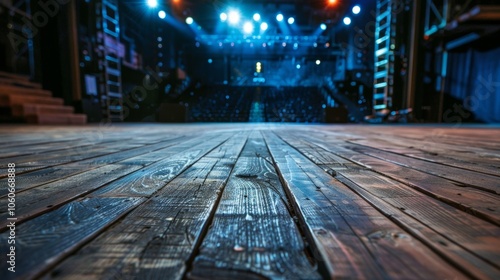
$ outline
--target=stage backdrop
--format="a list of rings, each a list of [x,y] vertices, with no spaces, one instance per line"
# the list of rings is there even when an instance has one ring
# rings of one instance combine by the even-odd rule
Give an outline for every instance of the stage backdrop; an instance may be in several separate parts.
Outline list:
[[[472,49],[462,52],[449,53],[448,76],[446,86],[446,92],[452,96],[463,101],[462,105],[466,109],[474,113],[477,119],[486,122],[500,122],[500,48],[496,48],[491,50],[481,51]]]

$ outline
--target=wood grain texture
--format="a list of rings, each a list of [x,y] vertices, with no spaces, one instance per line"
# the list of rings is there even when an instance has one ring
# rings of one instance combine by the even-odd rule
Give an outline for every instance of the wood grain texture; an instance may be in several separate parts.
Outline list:
[[[450,206],[432,199],[390,179],[367,170],[362,170],[350,168],[338,168],[333,166],[336,176],[358,193],[362,194],[375,207],[389,216],[400,225],[407,229],[410,223],[414,229],[418,229],[418,234],[412,233],[424,243],[429,244],[442,255],[447,257],[458,267],[473,277],[484,278],[491,278],[499,273],[498,269],[500,248],[494,244],[500,243],[500,238],[487,238],[493,236],[500,236],[500,232],[498,227],[473,217]],[[340,156],[343,150],[336,151],[338,145],[321,142],[325,147]],[[293,141],[293,139],[282,134],[286,140]],[[414,221],[418,221],[419,225],[415,225]],[[414,220],[406,218],[411,216]]]
[[[0,184],[5,185],[7,173],[6,163],[16,162],[16,208],[18,244],[23,253],[19,255],[17,267],[24,272],[17,278],[65,279],[318,279],[344,278],[355,279],[500,279],[500,240],[498,179],[500,175],[500,129],[474,127],[412,126],[238,124],[100,124],[77,127],[14,125],[0,126]],[[0,189],[0,250],[5,251],[7,190]],[[0,252],[0,273],[6,272],[5,252]]]
[[[186,138],[180,137],[152,144],[130,149],[126,149],[115,152],[111,151],[106,151],[110,154],[99,155],[95,157],[91,154],[85,153],[84,156],[90,158],[50,167],[52,165],[44,165],[42,169],[23,174],[16,173],[16,179],[18,187],[16,189],[17,192],[21,192],[31,188],[55,181],[59,180],[103,166],[119,162],[126,164],[132,162],[128,159],[134,159],[134,165],[145,165],[154,162],[154,160],[144,160],[145,157],[151,158],[159,160],[158,154],[164,155],[169,152],[168,147],[177,144]],[[0,189],[0,198],[6,195],[8,189]],[[0,179],[0,183],[6,183],[8,178]],[[20,167],[16,166],[16,170]]]
[[[142,201],[140,198],[88,198],[69,203],[56,210],[36,218],[16,227],[16,272],[12,273],[6,269],[3,264],[0,273],[0,279],[24,279],[34,277],[48,269],[87,241],[91,239],[111,223],[125,214]],[[6,232],[0,235],[0,252],[7,252],[7,240],[10,232]]]
[[[296,209],[300,214],[312,241],[316,245],[318,256],[322,258],[331,278],[341,277],[345,278],[368,279],[387,278],[402,279],[414,277],[416,272],[423,279],[438,275],[443,278],[450,277],[462,277],[458,271],[454,270],[436,256],[421,243],[408,235],[403,230],[372,208],[369,204],[321,169],[275,136],[270,134],[266,134],[266,139],[275,162],[295,204]]]
[[[374,139],[359,139],[355,141],[348,141],[348,142],[382,150],[384,151],[400,153],[413,158],[460,168],[483,173],[496,176],[499,176],[500,172],[500,157],[496,158],[491,158],[494,160],[485,164],[485,159],[476,154],[473,158],[464,153],[456,153],[442,150],[433,152],[424,150],[420,152],[412,147],[402,146],[388,140]]]
[[[208,221],[237,158],[246,141],[247,135],[237,135],[213,150],[174,179],[143,204],[133,211],[127,218],[114,226],[83,248],[75,255],[69,258],[50,273],[47,277],[62,279],[72,279],[82,277],[89,278],[99,278],[103,276],[107,278],[164,279],[166,274],[171,279],[182,279],[186,270],[186,263],[191,257],[208,225]],[[222,152],[228,157],[224,159],[215,157]],[[104,196],[109,194],[93,194]]]
[[[40,215],[86,194],[109,182],[113,181],[134,171],[140,168],[140,166],[134,165],[127,165],[111,164],[83,173],[58,181],[44,185],[39,188],[33,188],[26,192],[22,192],[16,195],[16,204],[20,206],[16,211],[16,216],[18,219],[18,224],[30,218]],[[0,209],[0,232],[6,229],[8,213],[6,206]],[[7,205],[8,197],[0,198],[0,205]]]
[[[185,143],[182,145],[174,147],[173,151],[178,153],[166,154],[159,153],[156,158],[162,158],[162,159],[140,170],[110,184],[100,190],[95,194],[104,194],[112,196],[120,195],[121,196],[149,196],[153,194],[186,169],[205,155],[228,139],[229,135],[221,135],[207,141],[200,139],[195,143]],[[130,159],[130,161],[135,163],[136,159]]]
[[[375,171],[381,175],[401,182],[411,187],[469,213],[496,224],[500,226],[500,196],[486,192],[435,176],[374,157],[359,153],[355,154],[351,153],[346,153],[338,148],[341,145],[321,142],[324,148],[314,145],[315,141],[310,141],[298,140],[293,137],[285,137],[286,141],[303,154],[310,159],[314,159],[311,153],[324,154],[331,158],[336,160],[339,164],[321,164],[323,168],[334,172],[349,169],[357,170],[353,163],[355,163]],[[388,190],[392,191],[397,189],[390,188]],[[328,147],[335,152],[328,151]],[[338,156],[342,154],[345,158]]]
[[[239,158],[223,193],[207,234],[192,265],[193,269],[188,275],[189,279],[266,278],[307,279],[319,279],[320,275],[309,261],[301,235],[290,214],[287,200],[273,165],[267,160],[269,156],[262,138],[255,136],[250,138],[243,151],[243,156]]]

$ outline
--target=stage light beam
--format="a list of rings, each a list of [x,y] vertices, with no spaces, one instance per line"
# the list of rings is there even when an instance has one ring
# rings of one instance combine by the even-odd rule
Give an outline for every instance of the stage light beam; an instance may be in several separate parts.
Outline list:
[[[186,19],[186,23],[189,25],[193,24],[194,21],[192,17],[187,17]]]
[[[253,20],[257,22],[261,20],[261,17],[259,13],[255,13],[253,16]]]
[[[343,19],[343,23],[346,25],[350,25],[351,23],[351,19],[348,17],[346,17]]]
[[[328,6],[332,6],[336,4],[337,2],[337,0],[327,0],[327,4]]]
[[[326,30],[327,28],[326,24],[322,23],[320,26],[321,30]]]
[[[249,21],[244,24],[243,29],[244,33],[249,34],[253,33],[254,27],[254,25],[250,22]]]
[[[279,13],[281,14],[277,14],[276,19],[279,23],[280,22],[283,21],[284,17],[283,14]]]
[[[223,13],[220,14],[220,19],[223,23],[224,22],[228,19],[228,15],[227,14],[223,12]]]
[[[294,23],[295,21],[296,20],[292,17],[290,17],[289,19],[288,17],[288,22],[290,25]]]
[[[166,16],[166,12],[162,10],[161,9],[158,13],[158,17],[161,19],[165,19]]]
[[[358,14],[360,13],[361,9],[359,5],[357,5],[353,7],[352,10],[353,14],[357,15]]]
[[[232,10],[234,11],[230,11],[228,15],[228,19],[230,24],[235,25],[239,23],[240,19],[240,13],[238,11]]]
[[[154,8],[157,7],[158,3],[157,0],[147,0],[147,4],[150,8]]]
[[[262,31],[266,31],[268,28],[268,24],[266,22],[262,22],[264,23],[261,23],[260,28]]]

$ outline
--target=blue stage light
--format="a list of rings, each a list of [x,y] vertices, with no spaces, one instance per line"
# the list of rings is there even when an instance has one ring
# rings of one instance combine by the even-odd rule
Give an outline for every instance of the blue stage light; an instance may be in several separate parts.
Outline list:
[[[264,23],[261,23],[260,28],[262,31],[266,31],[268,28],[268,24],[266,22],[262,22]]]
[[[158,15],[160,19],[164,19],[166,16],[166,12],[162,10],[161,9],[158,13]]]
[[[239,23],[241,17],[239,12],[234,10],[229,12],[228,17],[229,23],[235,25]]]
[[[360,13],[361,9],[360,6],[357,5],[353,7],[352,10],[353,14],[357,14],[356,15]]]
[[[147,5],[152,8],[153,8],[157,7],[158,3],[157,0],[147,0]]]
[[[244,24],[243,29],[244,33],[249,34],[251,34],[252,33],[254,29],[254,25],[249,21]]]
[[[228,19],[228,15],[225,13],[221,13],[220,15],[220,19],[223,23],[224,22]]]

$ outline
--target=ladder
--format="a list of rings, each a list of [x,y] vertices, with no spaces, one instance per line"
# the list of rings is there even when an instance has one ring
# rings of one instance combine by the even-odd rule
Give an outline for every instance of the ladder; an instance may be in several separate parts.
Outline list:
[[[97,39],[101,50],[100,67],[102,75],[101,84],[103,91],[101,95],[101,104],[103,116],[107,121],[123,121],[124,117],[121,70],[121,60],[119,38],[120,34],[118,4],[118,0],[103,0],[96,4],[97,26],[98,34]]]
[[[391,6],[392,6],[394,0],[378,0],[376,16],[374,68],[373,105],[373,112],[376,113],[382,110],[391,109],[392,105],[392,98],[394,91],[394,66],[395,62],[394,55],[394,51],[396,42],[395,38],[396,22],[396,18],[392,16]]]

